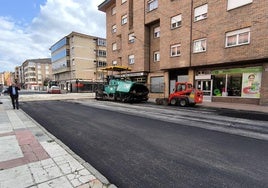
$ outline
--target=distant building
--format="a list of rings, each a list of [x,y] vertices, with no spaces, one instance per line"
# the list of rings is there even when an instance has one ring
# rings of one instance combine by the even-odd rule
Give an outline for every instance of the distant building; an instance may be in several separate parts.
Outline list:
[[[52,63],[52,70],[55,80],[60,85],[61,89],[65,89],[69,91],[78,91],[78,86],[80,91],[90,90],[91,86],[85,87],[85,84],[88,84],[92,82],[99,82],[103,81],[103,73],[100,69],[106,66],[106,39],[88,35],[75,32],[71,32],[70,34],[64,37],[50,47]]]
[[[0,84],[2,88],[5,84],[4,73],[4,72],[1,72],[0,75]]]
[[[210,101],[231,102],[261,104],[268,104],[268,31],[267,27],[268,23],[267,14],[268,10],[267,1],[253,0],[228,0],[224,1],[212,0],[148,0],[141,1],[126,0],[106,0],[98,6],[99,10],[106,13],[107,63],[109,65],[122,65],[130,67],[133,71],[128,74],[132,80],[147,83],[150,89],[150,97],[168,96],[173,89],[175,81],[188,81],[204,92],[204,101]]]
[[[31,59],[25,60],[21,66],[20,67],[16,67],[15,72],[15,77],[17,80],[17,82],[21,84],[22,88],[30,90],[44,90],[46,89],[46,85],[48,81],[53,79],[52,74],[52,70],[51,59],[49,58],[45,58],[41,59]]]
[[[2,89],[4,86],[10,86],[13,81],[14,83],[14,79],[13,74],[12,72],[4,72],[0,73],[0,85]]]

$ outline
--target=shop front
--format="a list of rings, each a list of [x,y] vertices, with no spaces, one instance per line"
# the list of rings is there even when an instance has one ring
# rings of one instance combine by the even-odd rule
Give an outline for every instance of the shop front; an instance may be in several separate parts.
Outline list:
[[[205,71],[210,73],[202,75],[196,75],[195,80],[197,87],[204,92],[204,101],[227,102],[237,102],[255,104],[259,104],[259,101],[261,93],[262,73],[263,69],[262,66],[255,66],[257,67],[233,68],[220,69]]]

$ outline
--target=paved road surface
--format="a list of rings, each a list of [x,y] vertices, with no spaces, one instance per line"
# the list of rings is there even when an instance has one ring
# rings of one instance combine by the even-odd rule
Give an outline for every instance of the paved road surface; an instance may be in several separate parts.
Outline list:
[[[113,183],[119,187],[136,187],[146,188],[169,187],[181,187],[185,188],[190,187],[244,187],[252,188],[255,187],[268,187],[268,143],[267,141],[195,127],[187,125],[187,121],[182,121],[179,123],[168,122],[157,119],[133,115],[131,111],[128,113],[123,113],[117,110],[118,107],[114,107],[113,111],[92,105],[85,106],[77,103],[58,101],[42,101],[38,102],[24,102],[21,108],[49,131],[61,140],[74,151],[98,170]],[[135,109],[138,113],[139,108]]]

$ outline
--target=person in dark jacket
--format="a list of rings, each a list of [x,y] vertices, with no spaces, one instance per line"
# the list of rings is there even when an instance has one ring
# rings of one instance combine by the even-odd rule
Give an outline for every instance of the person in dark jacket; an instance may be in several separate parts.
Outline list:
[[[19,96],[19,92],[17,92],[21,89],[16,85],[14,84],[16,83],[12,83],[12,85],[8,88],[8,92],[11,98],[12,103],[13,107],[14,110],[15,108],[19,109],[19,104],[18,100]]]

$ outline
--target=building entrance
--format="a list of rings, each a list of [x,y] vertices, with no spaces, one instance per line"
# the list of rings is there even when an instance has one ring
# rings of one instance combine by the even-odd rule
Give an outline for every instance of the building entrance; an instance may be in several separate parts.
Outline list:
[[[212,98],[212,92],[213,84],[213,80],[209,79],[210,80],[196,80],[196,84],[197,88],[203,92],[203,101],[211,102]]]

